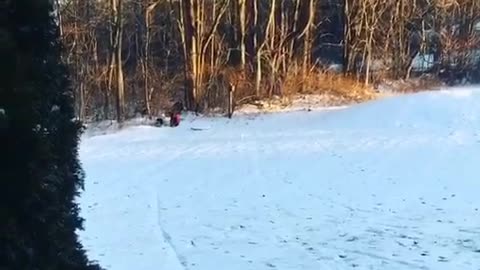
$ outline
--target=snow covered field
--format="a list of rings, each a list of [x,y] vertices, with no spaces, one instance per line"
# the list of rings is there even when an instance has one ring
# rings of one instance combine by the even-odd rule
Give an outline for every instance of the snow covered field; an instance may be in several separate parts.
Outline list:
[[[81,238],[91,258],[97,260],[108,270],[264,270],[383,269],[480,270],[480,89],[464,88],[389,98],[337,110],[269,114],[254,116],[243,115],[231,120],[220,118],[187,119],[177,128],[132,127],[120,132],[92,137],[84,136],[81,146],[81,158],[87,175],[86,190],[80,199],[86,227]],[[210,127],[202,131],[192,131],[190,127]]]

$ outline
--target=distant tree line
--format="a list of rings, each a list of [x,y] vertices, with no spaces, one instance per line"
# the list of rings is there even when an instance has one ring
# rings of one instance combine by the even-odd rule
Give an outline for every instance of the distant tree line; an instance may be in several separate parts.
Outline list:
[[[425,74],[453,83],[461,79],[471,81],[478,77],[480,54],[480,1],[475,0],[96,0],[58,0],[63,38],[68,48],[66,58],[74,75],[74,82],[77,114],[83,119],[117,119],[121,121],[136,114],[154,114],[174,101],[181,100],[189,110],[199,111],[215,108],[225,108],[230,90],[235,88],[235,103],[289,93],[315,90],[314,75],[336,68],[337,75],[352,78],[366,85],[373,85],[381,79],[407,79]]]

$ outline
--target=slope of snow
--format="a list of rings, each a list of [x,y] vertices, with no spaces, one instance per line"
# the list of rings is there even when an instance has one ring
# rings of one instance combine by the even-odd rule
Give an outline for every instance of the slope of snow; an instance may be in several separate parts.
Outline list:
[[[81,159],[87,174],[86,190],[80,199],[86,229],[80,236],[91,257],[110,270],[181,270],[342,269],[448,269],[480,270],[480,183],[478,175],[480,160],[480,89],[464,88],[389,98],[334,111],[294,112],[255,116],[240,116],[231,120],[220,118],[198,118],[185,121],[177,128],[132,127],[118,133],[82,138]],[[203,131],[192,131],[190,127],[205,127]]]

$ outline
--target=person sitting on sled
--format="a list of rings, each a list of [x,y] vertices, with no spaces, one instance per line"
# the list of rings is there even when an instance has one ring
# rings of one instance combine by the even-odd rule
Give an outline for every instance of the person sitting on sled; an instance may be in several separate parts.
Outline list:
[[[180,102],[176,102],[173,106],[172,111],[170,114],[170,126],[173,127],[177,127],[180,123],[181,117],[181,113],[183,109],[183,104]]]
[[[172,112],[170,115],[170,126],[172,127],[176,127],[180,124],[181,116],[180,112]]]

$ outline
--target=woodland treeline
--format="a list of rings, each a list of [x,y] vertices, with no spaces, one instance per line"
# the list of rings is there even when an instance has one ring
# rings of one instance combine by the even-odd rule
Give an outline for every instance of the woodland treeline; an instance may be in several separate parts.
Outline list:
[[[139,114],[154,115],[176,101],[182,101],[188,110],[201,111],[217,108],[225,109],[231,90],[237,105],[252,100],[303,92],[307,93],[322,89],[322,80],[327,72],[369,87],[384,79],[396,80],[413,78],[428,74],[445,81],[474,80],[479,69],[480,1],[476,0],[65,0],[58,2],[62,36],[67,48],[65,58],[71,69],[73,76],[77,114],[82,119],[96,120],[109,119],[123,120]]]

